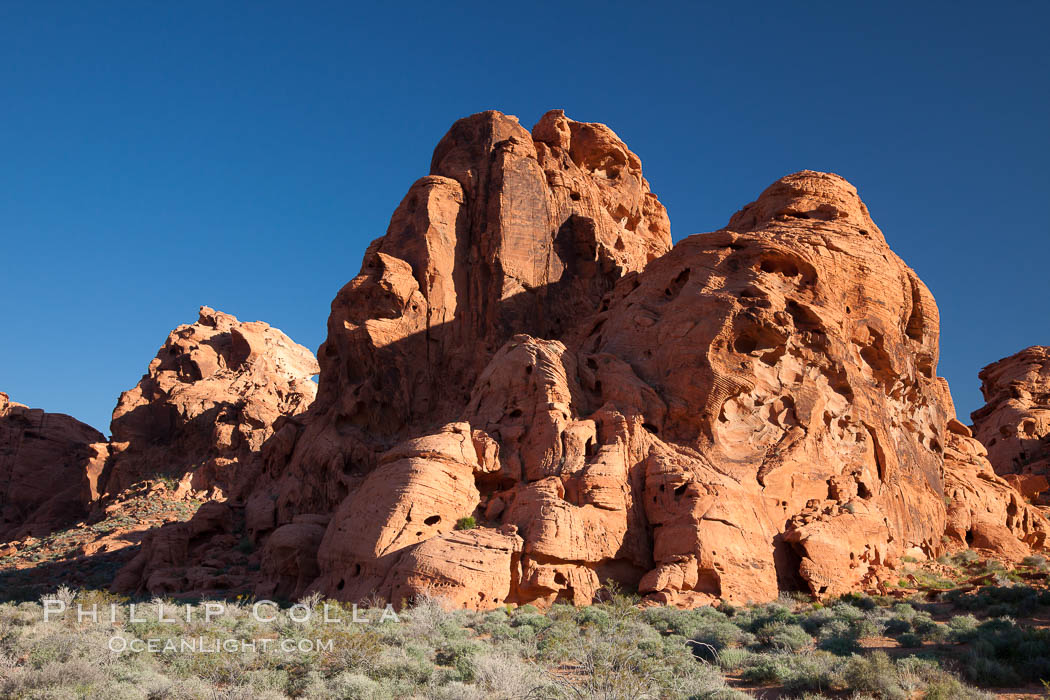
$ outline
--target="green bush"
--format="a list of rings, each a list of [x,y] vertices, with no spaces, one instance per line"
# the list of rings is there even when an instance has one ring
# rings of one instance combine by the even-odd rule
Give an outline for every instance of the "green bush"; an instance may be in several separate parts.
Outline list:
[[[755,635],[760,644],[778,651],[796,652],[813,644],[813,639],[800,625],[783,622],[773,622],[765,625],[756,631]]]
[[[1047,564],[1047,560],[1045,557],[1038,555],[1033,555],[1022,558],[1021,566],[1039,570],[1046,568]]]
[[[917,634],[909,632],[900,635],[896,638],[901,647],[909,648],[914,648],[921,647],[923,643],[923,638]]]
[[[866,656],[854,655],[848,659],[841,673],[842,679],[850,690],[863,693],[870,693],[876,697],[888,700],[907,700],[908,694],[900,685],[896,668],[886,653],[882,651],[874,651]]]
[[[476,519],[472,516],[466,516],[457,520],[455,527],[456,530],[466,530],[475,529],[477,525]]]

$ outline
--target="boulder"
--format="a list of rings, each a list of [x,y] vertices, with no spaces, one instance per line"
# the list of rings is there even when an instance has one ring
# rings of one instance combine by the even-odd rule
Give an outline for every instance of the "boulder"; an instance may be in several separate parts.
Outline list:
[[[62,526],[70,524],[84,517],[92,497],[97,497],[97,481],[108,454],[105,437],[95,429],[65,414],[47,412],[10,401],[8,394],[0,392],[0,542],[28,535],[40,537]]]

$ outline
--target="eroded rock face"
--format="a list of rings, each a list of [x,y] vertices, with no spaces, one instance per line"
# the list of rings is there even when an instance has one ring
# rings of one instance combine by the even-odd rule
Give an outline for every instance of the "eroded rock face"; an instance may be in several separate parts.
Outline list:
[[[7,394],[0,392],[0,542],[26,535],[40,536],[84,516],[96,486],[98,477],[108,454],[104,436],[93,428],[67,415],[47,412],[10,401]]]
[[[387,234],[369,246],[361,274],[342,289],[332,304],[317,401],[307,413],[281,422],[236,487],[230,513],[262,550],[261,572],[236,584],[257,594],[293,597],[312,590],[347,601],[378,595],[397,604],[427,591],[476,609],[510,603],[590,602],[610,578],[664,602],[767,601],[786,589],[833,595],[875,584],[905,553],[936,556],[951,542],[980,542],[998,551],[1042,546],[1044,522],[990,472],[976,442],[958,431],[945,381],[937,377],[938,315],[932,295],[890,248],[851,185],[838,176],[807,171],[781,178],[718,232],[690,237],[669,250],[668,219],[643,178],[637,157],[605,126],[576,123],[552,111],[529,134],[512,118],[490,111],[457,122],[435,150],[431,175],[415,183],[393,217]],[[231,535],[214,514],[146,544],[135,565],[122,572],[118,590],[167,591],[173,581],[190,582],[203,561],[217,562]],[[469,515],[480,527],[462,530]]]
[[[1031,497],[1039,498],[1047,491],[1047,478],[1050,474],[1050,347],[1034,346],[985,367],[979,374],[986,405],[971,414],[975,436],[987,448],[988,458],[997,474],[1007,477]]]
[[[202,306],[198,321],[173,330],[136,387],[122,394],[111,419],[112,453],[104,479],[106,491],[114,495],[141,479],[164,475],[188,479],[189,488],[220,495],[230,490],[235,465],[262,447],[278,417],[298,415],[308,407],[317,392],[311,377],[319,371],[313,353],[263,322],[240,322],[233,316]]]
[[[626,417],[636,416],[648,426],[648,443],[638,455],[650,464],[644,499],[653,531],[656,573],[647,577],[642,588],[673,595],[678,575],[694,589],[735,600],[769,599],[785,588],[799,587],[828,595],[851,590],[913,545],[932,553],[938,549],[944,521],[942,470],[946,408],[939,402],[935,374],[939,322],[933,298],[915,275],[889,249],[853,187],[836,175],[805,172],[783,178],[733,217],[724,231],[687,238],[638,276],[618,284],[607,312],[596,316],[579,352],[585,364],[600,369],[603,355],[626,361],[635,381],[654,391],[662,403],[657,409],[609,395],[600,375],[585,383]]]
[[[1040,512],[1025,502],[1024,495],[1005,479],[995,474],[983,445],[971,436],[970,430],[955,419],[948,423],[948,437],[945,455],[945,489],[947,509],[947,520],[945,535],[955,546],[991,550],[1012,561],[1019,561],[1035,550],[1045,549],[1050,528],[1050,524]]]
[[[268,472],[282,482],[278,487],[280,521],[299,511],[330,511],[338,505],[362,476],[375,467],[375,456],[403,438],[419,434],[419,428],[460,420],[476,379],[500,346],[515,333],[557,338],[581,317],[593,312],[617,279],[670,249],[668,217],[642,175],[639,159],[606,126],[569,121],[561,112],[548,112],[530,134],[512,117],[488,111],[458,121],[435,149],[430,175],[417,181],[394,213],[387,234],[368,247],[360,273],[333,300],[327,339],[319,350],[321,374],[318,398],[304,429],[267,455]]]

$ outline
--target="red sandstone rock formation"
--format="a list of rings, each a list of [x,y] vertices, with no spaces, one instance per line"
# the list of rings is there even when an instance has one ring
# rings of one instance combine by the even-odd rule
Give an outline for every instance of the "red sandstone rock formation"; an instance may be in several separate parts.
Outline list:
[[[319,397],[307,413],[281,421],[257,458],[242,466],[231,503],[213,505],[190,524],[162,528],[114,584],[116,589],[159,592],[230,585],[216,575],[240,523],[259,545],[260,572],[235,583],[260,595],[296,596],[310,589],[348,601],[378,595],[396,603],[424,592],[440,593],[462,606],[483,608],[510,602],[590,602],[605,579],[617,580],[662,601],[767,600],[793,588],[831,596],[875,582],[905,554],[936,557],[953,539],[1014,552],[1043,543],[1046,523],[988,470],[976,442],[959,429],[944,380],[937,377],[938,315],[932,295],[890,248],[851,185],[838,176],[806,171],[780,179],[716,233],[692,236],[671,249],[667,217],[644,179],[638,158],[607,128],[547,113],[530,134],[512,118],[490,111],[457,122],[436,149],[430,175],[415,183],[393,216],[387,234],[368,247],[361,273],[337,294],[321,351]],[[472,514],[481,527],[459,531],[457,521]]]
[[[987,449],[989,459],[997,474],[1004,476],[1032,498],[1037,498],[1048,489],[1047,478],[1050,474],[1050,347],[1034,346],[985,367],[979,374],[986,405],[971,414],[975,435]]]
[[[186,478],[188,487],[196,491],[213,491],[218,495],[228,490],[235,465],[257,451],[271,434],[276,419],[303,412],[313,400],[317,389],[310,377],[319,371],[313,353],[264,322],[239,322],[234,316],[201,307],[198,321],[174,329],[135,388],[122,393],[112,418],[112,454],[104,478],[105,491],[114,495],[143,479],[162,475]]]
[[[27,535],[40,536],[85,515],[88,502],[94,496],[97,480],[107,454],[105,437],[95,429],[64,414],[50,413],[10,401],[7,394],[0,392],[0,542]]]
[[[1050,524],[1040,512],[1026,503],[1023,494],[1009,482],[995,474],[982,444],[971,436],[970,430],[955,419],[948,423],[949,434],[945,455],[945,488],[947,511],[945,537],[951,547],[986,549],[1016,563],[1035,550],[1045,549],[1050,531]]]

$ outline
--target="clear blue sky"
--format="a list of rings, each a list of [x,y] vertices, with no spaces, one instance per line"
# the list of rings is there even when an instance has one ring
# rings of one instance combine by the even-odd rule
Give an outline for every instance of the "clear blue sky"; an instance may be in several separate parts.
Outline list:
[[[384,232],[390,215],[411,183],[427,172],[432,148],[455,118],[492,108],[516,115],[529,127],[549,108],[564,108],[574,119],[606,122],[641,156],[647,177],[670,213],[674,238],[718,228],[777,177],[805,168],[838,172],[857,186],[890,243],[932,289],[943,316],[940,373],[949,379],[963,420],[980,402],[977,373],[981,366],[1029,345],[1050,343],[1047,321],[1050,249],[1050,48],[1050,3],[1042,2],[463,3],[5,2],[0,5],[0,322],[0,388],[21,403],[74,415],[104,431],[120,391],[134,386],[169,331],[207,304],[249,320],[265,320],[314,350],[323,339],[330,301],[340,286],[356,274],[366,243]]]

